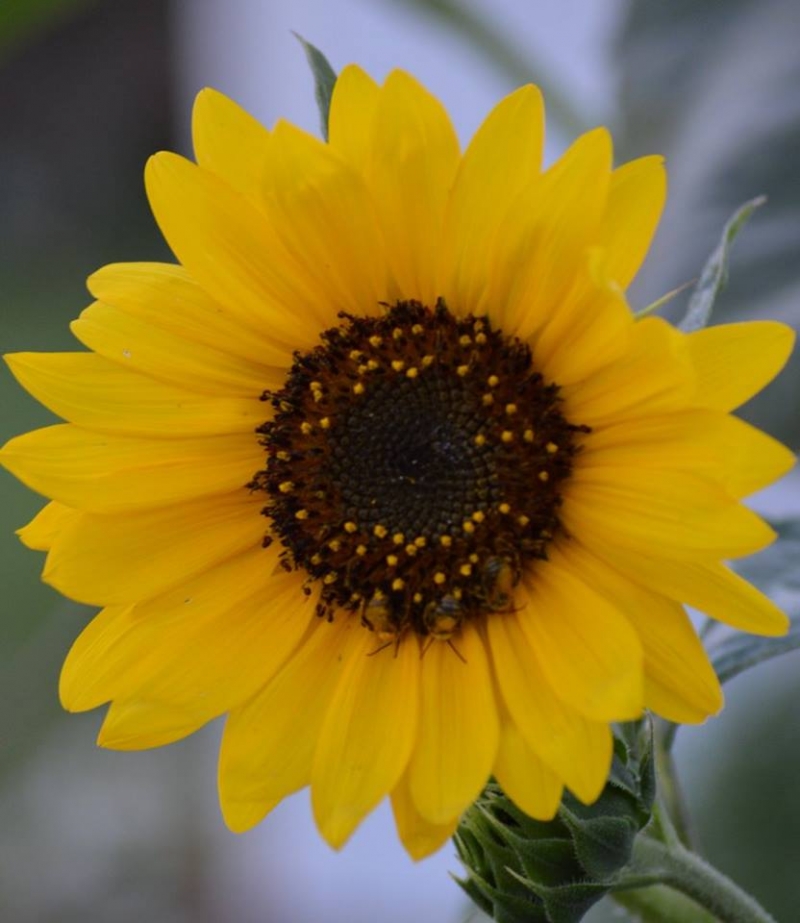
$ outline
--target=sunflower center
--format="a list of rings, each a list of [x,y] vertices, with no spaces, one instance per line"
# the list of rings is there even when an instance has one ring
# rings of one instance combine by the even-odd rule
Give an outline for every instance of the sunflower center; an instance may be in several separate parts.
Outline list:
[[[570,472],[578,433],[588,429],[568,422],[561,412],[557,385],[546,382],[533,366],[529,347],[493,328],[486,317],[455,318],[441,300],[434,309],[412,302],[399,302],[380,317],[341,316],[341,324],[322,333],[319,347],[295,357],[282,390],[262,395],[273,406],[274,417],[259,428],[268,461],[249,486],[269,495],[264,511],[271,521],[267,543],[275,537],[283,543],[282,564],[307,572],[306,591],[320,584],[318,614],[331,618],[338,608],[360,612],[365,625],[385,642],[407,631],[448,640],[465,619],[511,608],[513,589],[527,564],[546,555],[547,546],[559,530],[560,486]]]

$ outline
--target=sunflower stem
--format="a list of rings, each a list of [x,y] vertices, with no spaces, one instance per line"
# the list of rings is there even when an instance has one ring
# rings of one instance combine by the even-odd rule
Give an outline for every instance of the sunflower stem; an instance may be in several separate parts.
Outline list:
[[[647,887],[610,894],[614,902],[628,911],[631,918],[639,923],[696,923],[717,923],[716,918],[706,910],[700,907],[689,897],[664,885],[654,885]]]
[[[659,837],[669,846],[671,838],[690,848],[694,845],[691,826],[671,750],[671,746],[677,726],[670,723],[657,728],[654,738],[655,761],[658,779],[658,800],[653,812],[664,835]]]
[[[722,923],[776,923],[775,919],[748,894],[732,881],[696,854],[677,843],[668,845],[647,835],[637,837],[631,862],[618,877],[613,888],[614,892],[623,892],[641,888],[650,889],[645,902],[640,902],[638,909],[646,912],[645,920],[652,921],[680,919],[689,923],[699,923],[708,919],[707,915],[689,916],[685,914],[678,917],[668,915],[663,901],[673,902],[671,897],[659,898],[659,890],[649,888],[653,885],[665,885],[686,896]],[[622,903],[632,909],[636,909],[628,898],[623,896]]]

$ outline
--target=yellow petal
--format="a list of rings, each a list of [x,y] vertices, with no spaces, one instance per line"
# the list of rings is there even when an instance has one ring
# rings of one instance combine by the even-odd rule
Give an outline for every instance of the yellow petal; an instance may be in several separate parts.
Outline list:
[[[461,162],[447,209],[439,270],[439,291],[453,310],[461,314],[486,312],[490,307],[483,299],[490,272],[491,249],[497,234],[504,232],[503,220],[512,204],[516,204],[521,190],[537,176],[540,168],[544,135],[544,114],[541,94],[535,86],[525,86],[509,95],[497,105],[483,123],[469,145]]]
[[[79,319],[70,323],[71,332],[89,349],[136,372],[151,376],[170,385],[215,396],[258,398],[266,388],[280,388],[286,375],[283,369],[273,368],[188,340],[180,334],[175,334],[153,327],[148,321],[98,302],[81,312]],[[288,359],[288,352],[275,349],[273,359]]]
[[[542,821],[552,820],[558,810],[563,790],[563,784],[557,775],[546,766],[527,742],[524,736],[507,714],[501,724],[499,747],[494,769],[494,775],[505,793],[517,806],[529,816]]]
[[[254,364],[287,366],[290,362],[290,351],[271,337],[261,324],[257,330],[244,324],[215,301],[196,283],[182,266],[159,263],[119,263],[105,266],[88,278],[87,286],[96,299],[131,315],[149,326],[245,359]]]
[[[339,311],[362,314],[378,312],[380,301],[386,300],[389,289],[387,261],[376,214],[363,179],[327,146],[316,138],[285,122],[279,122],[274,131],[272,165],[265,191],[270,215],[285,247],[295,261],[304,279],[318,293],[315,300],[303,306],[304,316],[314,316],[322,330],[335,325]]]
[[[794,454],[769,436],[735,417],[710,410],[689,410],[679,413],[631,420],[598,429],[585,442],[580,458],[580,467],[642,467],[650,469],[683,469],[717,481],[734,497],[743,497],[771,483],[790,470],[796,460]]]
[[[628,163],[616,169],[612,174],[606,210],[600,227],[599,242],[606,255],[605,268],[610,278],[614,279],[623,289],[627,287],[636,274],[647,253],[661,215],[666,198],[666,176],[662,156],[648,156]]]
[[[310,635],[277,674],[250,702],[232,711],[227,720],[220,750],[219,783],[221,804],[225,821],[233,831],[242,832],[257,824],[279,800],[310,783],[312,762],[319,734],[339,677],[346,666],[343,653],[353,648],[353,634],[366,634],[357,619],[341,613],[332,623],[317,621]]]
[[[308,306],[315,304],[315,296],[282,247],[266,216],[213,174],[176,155],[163,152],[149,159],[145,173],[148,198],[162,233],[179,260],[210,295],[246,327],[265,328],[271,337],[293,348],[307,348],[315,343],[317,328],[308,317]]]
[[[518,617],[520,626],[537,654],[544,674],[557,695],[571,707],[593,720],[612,721],[635,719],[642,714],[642,650],[637,634],[620,611],[578,578],[563,557],[554,552],[549,561],[540,563],[526,587],[527,603]]]
[[[58,502],[51,502],[44,506],[36,516],[25,526],[19,529],[16,533],[22,543],[31,550],[48,551],[62,530],[75,519],[82,514]]]
[[[432,642],[422,658],[420,727],[417,743],[409,765],[409,787],[414,804],[421,815],[435,825],[446,825],[462,813],[480,792],[491,771],[497,751],[499,728],[486,652],[476,629],[468,625],[452,640],[458,654],[446,643],[439,641]]]
[[[697,405],[725,411],[735,409],[766,386],[783,368],[793,348],[795,335],[791,327],[774,321],[755,321],[709,327],[690,334],[686,338],[689,354],[696,370],[697,380]]]
[[[530,614],[514,612],[494,615],[487,620],[487,630],[497,682],[507,711],[530,747],[549,768],[585,803],[593,803],[603,789],[610,767],[612,752],[612,738],[608,724],[588,720],[558,698],[543,672],[538,652],[534,650],[520,624],[520,616]]]
[[[715,483],[687,472],[664,470],[655,478],[651,472],[638,468],[587,468],[576,469],[571,479],[563,509],[563,521],[567,529],[593,550],[597,551],[605,545],[637,554],[645,550],[674,560],[689,561],[699,556],[707,559],[748,555],[763,548],[775,539],[775,533],[760,517],[731,498]]]
[[[72,645],[63,665],[59,682],[59,695],[62,705],[67,711],[78,712],[92,709],[113,699],[114,689],[107,684],[118,678],[114,669],[105,677],[107,656],[113,649],[114,645],[132,627],[131,606],[116,606],[103,609],[90,621]]]
[[[668,413],[685,408],[693,398],[695,391],[694,371],[686,347],[686,338],[660,318],[645,318],[630,327],[627,353],[578,382],[564,386],[565,412],[570,420],[596,428],[641,416]]]
[[[178,707],[168,707],[159,702],[153,703],[138,699],[115,702],[111,704],[96,741],[100,747],[117,750],[139,750],[162,746],[180,740],[199,729],[208,719],[199,719],[195,710]]]
[[[252,434],[179,440],[156,439],[148,440],[94,433],[68,424],[62,424],[34,431],[12,439],[0,451],[0,462],[26,485],[69,506],[92,512],[114,512],[151,506],[161,506],[216,493],[228,493],[242,488],[264,463],[264,453]]]
[[[97,616],[77,639],[62,668],[60,687],[61,703],[70,711],[85,711],[111,699],[140,698],[193,710],[206,721],[242,703],[267,682],[297,645],[311,621],[314,607],[302,593],[298,575],[268,576],[277,559],[260,548],[237,557],[159,597],[139,606],[107,609]]]
[[[379,216],[390,264],[402,297],[433,305],[438,297],[436,264],[447,201],[458,163],[459,152],[458,141],[448,116],[441,103],[410,76],[400,71],[392,71],[379,93],[373,132],[372,155],[367,176]]]
[[[494,270],[487,298],[498,323],[508,332],[527,339],[560,308],[563,298],[572,285],[575,273],[583,265],[586,248],[596,240],[597,229],[605,207],[611,167],[612,151],[610,136],[605,129],[597,129],[580,137],[552,167],[523,191],[506,215],[492,262]]]
[[[192,132],[195,155],[198,164],[218,176],[240,193],[258,205],[261,199],[265,174],[267,170],[270,136],[266,128],[234,102],[214,89],[205,88],[197,95],[193,111]]]
[[[360,173],[364,174],[371,155],[374,120],[378,102],[379,88],[373,79],[362,69],[356,65],[347,65],[338,75],[333,91],[329,115],[329,143],[331,148],[346,162]]]
[[[545,377],[563,387],[582,382],[603,367],[616,362],[627,352],[633,331],[634,321],[626,301],[616,285],[602,275],[597,250],[587,252],[586,264],[575,271],[572,289],[563,298],[558,310],[553,312],[532,341],[535,363]]]
[[[668,720],[684,723],[698,723],[722,709],[723,699],[721,687],[690,621],[680,605],[627,578],[574,542],[564,543],[561,555],[594,587],[622,611],[637,631],[644,654],[645,680],[645,699],[647,706]]]
[[[260,544],[266,531],[266,521],[260,514],[261,501],[242,491],[242,496],[207,498],[191,506],[181,505],[116,515],[84,514],[67,523],[57,536],[47,558],[43,580],[71,598],[95,605],[125,604],[150,598],[215,565],[222,560]]]
[[[120,367],[117,363],[92,353],[18,353],[4,356],[10,368],[21,385],[49,409],[70,422],[100,432],[153,436],[200,435],[252,432],[267,416],[263,402],[258,400],[201,395],[159,382],[154,379]]]
[[[753,586],[719,562],[657,560],[645,554],[628,555],[608,546],[595,552],[621,571],[643,585],[648,586],[672,599],[689,605],[735,628],[761,635],[776,636],[784,634],[788,628],[788,619],[778,606]]]
[[[354,632],[355,652],[345,654],[346,665],[340,676],[321,729],[312,767],[312,805],[319,830],[330,845],[337,849],[342,846],[362,819],[395,787],[408,761],[414,741],[418,712],[420,654],[416,637],[410,637],[397,646],[375,653],[375,638],[372,632],[362,631],[359,635]]]
[[[434,824],[426,820],[416,808],[409,790],[407,775],[403,775],[392,793],[391,802],[398,834],[405,848],[413,860],[418,861],[438,851],[454,833],[458,825],[458,817],[445,824]]]

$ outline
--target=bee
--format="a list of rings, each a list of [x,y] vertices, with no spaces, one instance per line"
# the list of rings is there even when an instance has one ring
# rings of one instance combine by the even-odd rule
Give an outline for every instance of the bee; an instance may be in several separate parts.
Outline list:
[[[465,659],[455,646],[452,639],[454,635],[463,623],[465,616],[465,611],[460,601],[454,595],[445,595],[442,599],[428,603],[423,613],[423,622],[428,634],[428,640],[422,650],[421,655],[423,656],[435,641],[445,641],[458,658],[466,663]]]
[[[435,640],[449,641],[462,623],[464,618],[463,608],[458,599],[451,595],[445,595],[441,600],[428,603],[424,611],[423,618],[424,625],[430,637]]]
[[[485,602],[492,611],[506,611],[510,608],[512,601],[512,592],[518,583],[520,578],[519,570],[511,558],[501,556],[491,556],[486,561],[482,569],[482,579]]]
[[[379,646],[371,652],[370,656],[378,653],[394,643],[396,651],[406,627],[398,619],[388,596],[377,589],[372,597],[365,603],[362,615],[362,624],[375,633]]]

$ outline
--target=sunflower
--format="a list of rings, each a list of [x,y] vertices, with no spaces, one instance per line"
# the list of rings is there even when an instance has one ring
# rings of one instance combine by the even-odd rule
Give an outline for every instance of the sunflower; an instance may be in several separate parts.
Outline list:
[[[20,534],[25,545],[48,552],[42,579],[72,599],[103,608],[77,639],[62,670],[60,693],[66,709],[80,711],[111,702],[98,739],[102,746],[130,750],[167,744],[226,714],[218,776],[223,816],[236,832],[255,826],[284,796],[309,785],[316,824],[330,845],[341,847],[367,813],[390,794],[400,839],[414,858],[439,848],[492,774],[521,809],[539,820],[554,816],[565,785],[585,804],[599,797],[613,752],[610,723],[654,712],[676,722],[700,722],[721,708],[721,690],[682,603],[747,631],[778,635],[788,624],[781,611],[722,562],[764,548],[774,532],[739,500],[785,473],[793,456],[771,438],[729,414],[776,375],[791,349],[791,330],[772,322],[719,326],[686,335],[654,316],[636,321],[623,294],[647,252],[666,195],[662,159],[646,157],[613,169],[610,137],[603,128],[582,135],[552,167],[541,169],[543,114],[540,93],[529,85],[508,96],[491,112],[463,154],[443,106],[407,74],[393,71],[381,87],[354,65],[335,84],[327,144],[282,121],[269,132],[224,96],[205,89],[193,111],[196,164],[171,153],[158,153],[146,166],[146,187],[155,217],[178,262],[107,265],[88,280],[95,301],[71,327],[88,352],[8,356],[18,382],[66,422],[11,439],[1,454],[7,468],[51,501]]]

